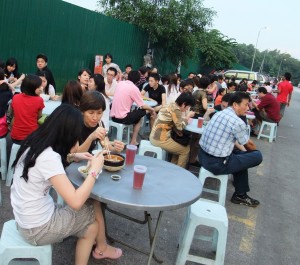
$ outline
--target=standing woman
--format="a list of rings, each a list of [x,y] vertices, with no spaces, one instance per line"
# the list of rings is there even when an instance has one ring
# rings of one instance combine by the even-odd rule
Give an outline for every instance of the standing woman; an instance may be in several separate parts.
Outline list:
[[[122,73],[119,66],[117,64],[113,63],[113,58],[111,54],[110,53],[106,53],[104,56],[104,61],[105,59],[106,65],[105,63],[102,69],[103,77],[106,78],[107,74],[107,72],[108,68],[112,67],[116,69],[118,73],[118,76],[116,76],[117,81],[118,80],[121,80],[122,74]],[[119,76],[119,79],[118,78]]]
[[[41,126],[25,140],[19,150],[13,165],[15,169],[14,174],[14,180],[11,190],[11,202],[15,219],[20,233],[26,241],[33,245],[46,245],[61,242],[69,236],[75,236],[79,238],[76,246],[75,265],[87,265],[93,245],[96,240],[96,246],[92,256],[97,259],[111,258],[116,259],[122,255],[122,251],[107,245],[105,238],[105,232],[99,202],[89,199],[90,194],[101,170],[103,165],[103,155],[93,157],[88,153],[76,153],[81,132],[78,124],[82,123],[82,117],[80,111],[70,105],[64,104],[54,110]],[[91,160],[88,174],[84,182],[79,188],[75,189],[66,174],[65,167],[74,161],[79,161],[85,159]],[[65,202],[66,206],[59,206],[54,203],[53,198],[48,194],[52,185]]]
[[[95,74],[93,75],[92,75],[89,81],[88,88],[88,90],[95,90],[101,93],[105,100],[105,110],[101,119],[102,123],[103,122],[106,129],[109,129],[109,120],[110,104],[110,100],[105,91],[105,84],[104,77],[100,74]]]
[[[92,74],[90,70],[86,68],[82,69],[78,72],[78,81],[80,82],[83,92],[87,91],[88,89],[88,85],[90,77]]]
[[[43,99],[39,96],[42,92],[42,81],[39,76],[34,75],[30,74],[26,76],[21,85],[21,93],[14,96],[12,102],[11,106],[13,114],[14,120],[11,132],[11,136],[13,143],[19,144],[30,134],[38,128],[38,120],[42,115],[42,109],[45,107]]]
[[[80,100],[83,94],[83,91],[80,83],[76,80],[70,80],[72,81],[68,81],[64,88],[62,95],[62,103],[70,104],[75,107],[78,108],[79,108]]]
[[[10,58],[6,61],[5,70],[5,77],[8,81],[9,83],[13,83],[17,81],[20,76],[19,72],[18,71],[18,64],[16,59],[14,58]]]

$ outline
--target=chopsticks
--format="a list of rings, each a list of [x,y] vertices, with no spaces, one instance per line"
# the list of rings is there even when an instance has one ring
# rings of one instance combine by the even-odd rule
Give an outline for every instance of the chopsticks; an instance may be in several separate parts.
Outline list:
[[[103,146],[104,150],[105,151],[106,151],[108,155],[108,158],[111,159],[111,154],[109,153],[111,153],[109,149],[109,138],[108,140],[107,136],[105,136],[104,141],[104,148]],[[104,128],[103,127],[102,122],[100,120],[100,127]]]

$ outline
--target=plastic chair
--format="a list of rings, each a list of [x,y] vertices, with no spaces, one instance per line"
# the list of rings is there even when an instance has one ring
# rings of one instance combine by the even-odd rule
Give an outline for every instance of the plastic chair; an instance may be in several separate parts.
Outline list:
[[[1,174],[2,180],[4,180],[6,179],[7,171],[7,144],[6,137],[2,137],[4,138],[0,138],[0,147],[1,167]]]
[[[150,152],[155,153],[157,157],[156,158],[161,160],[165,160],[166,156],[166,151],[164,150],[160,147],[155,146],[151,144],[151,142],[146,140],[142,140],[140,143],[139,150],[138,154],[140,155],[144,155],[146,152]]]
[[[127,129],[127,133],[126,138],[124,142],[125,144],[129,144],[130,142],[130,128],[132,128],[132,125],[127,125],[115,122],[111,120],[109,120],[109,124],[110,128],[112,127],[116,128],[117,132],[116,139],[120,141],[123,141],[123,132],[126,127]]]
[[[277,123],[274,123],[263,121],[258,134],[257,139],[260,139],[260,137],[264,137],[268,138],[270,143],[276,140],[277,130]],[[269,134],[267,134],[268,130],[267,132],[267,127],[270,127]],[[266,128],[264,128],[265,126]]]
[[[223,206],[213,202],[205,201],[201,199],[196,202],[190,206],[187,215],[187,222],[185,227],[183,231],[183,235],[182,239],[179,244],[179,249],[176,262],[176,265],[184,265],[186,261],[190,261],[198,263],[212,265],[210,264],[218,265],[222,265],[224,264],[226,245],[227,241],[228,223],[228,219],[226,211]],[[216,253],[215,260],[204,257],[189,254],[190,247],[192,242],[194,238],[198,240],[203,240],[207,241],[206,236],[195,236],[196,228],[201,225],[214,228],[218,231],[218,235]]]
[[[11,186],[13,177],[13,172],[12,165],[14,161],[16,158],[17,153],[20,147],[21,146],[17,144],[13,144],[11,150],[11,152],[9,162],[8,171],[6,181],[6,186]]]
[[[199,178],[203,185],[203,187],[206,179],[206,178],[211,177],[209,178],[214,178],[220,181],[219,190],[216,190],[204,188],[201,190],[212,194],[217,194],[218,196],[218,202],[223,206],[225,206],[226,195],[227,189],[228,175],[215,175],[203,167],[202,166],[199,174]]]
[[[249,137],[250,137],[251,131],[251,127],[248,123],[247,128],[247,132]]]
[[[26,242],[19,233],[17,229],[15,220],[11,220],[6,222],[5,221],[3,228],[0,241],[0,265],[8,265],[11,260],[16,259],[22,258],[31,259],[35,259],[39,261],[40,265],[52,265],[52,249],[51,245],[38,246],[34,246]]]

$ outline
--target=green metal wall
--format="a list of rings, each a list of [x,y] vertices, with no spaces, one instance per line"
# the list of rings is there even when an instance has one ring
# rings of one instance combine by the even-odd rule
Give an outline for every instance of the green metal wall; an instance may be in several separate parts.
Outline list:
[[[35,58],[38,53],[45,53],[48,57],[48,66],[52,71],[56,81],[58,91],[62,91],[64,85],[68,80],[77,78],[77,74],[80,69],[87,67],[92,70],[94,67],[94,56],[97,54],[103,54],[110,52],[113,56],[116,63],[124,70],[125,65],[129,63],[133,64],[134,68],[140,67],[143,63],[143,57],[146,52],[147,42],[147,35],[137,27],[103,15],[76,6],[59,0],[0,0],[0,59],[4,61],[10,57],[15,57],[18,61],[20,72],[29,73],[34,73],[36,70],[36,63]]]

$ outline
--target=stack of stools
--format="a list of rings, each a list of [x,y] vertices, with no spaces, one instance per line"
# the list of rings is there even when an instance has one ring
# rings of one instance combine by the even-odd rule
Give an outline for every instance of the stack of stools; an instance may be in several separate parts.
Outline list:
[[[0,265],[8,265],[12,259],[34,259],[38,260],[40,265],[52,265],[52,249],[51,245],[38,246],[34,246],[26,242],[19,233],[16,226],[16,222],[13,220],[4,223],[0,241]]]
[[[166,151],[159,147],[155,146],[154,146],[149,142],[151,141],[143,140],[140,143],[138,155],[143,155],[147,152],[155,153],[156,154],[156,158],[161,160],[165,160],[166,156]]]
[[[218,202],[212,201],[205,199],[200,199],[189,207],[181,235],[179,241],[179,250],[176,262],[176,265],[184,265],[186,261],[190,261],[203,264],[212,265],[210,264],[218,265],[222,265],[224,264],[228,227],[228,219],[225,207],[224,208],[227,188],[228,175],[215,175],[202,167],[200,171],[200,179],[203,185],[207,177],[215,178],[220,181],[220,185],[219,190],[203,189],[203,191],[209,192],[214,194],[218,194]],[[212,247],[216,252],[215,259],[210,259],[205,257],[188,254],[193,240],[193,239],[212,242]],[[215,229],[212,237],[194,235],[198,226],[204,226],[211,227]]]
[[[277,123],[274,123],[263,121],[258,134],[257,139],[260,139],[262,137],[268,138],[270,143],[276,140],[277,130]],[[269,134],[267,134],[267,127],[270,127]]]

